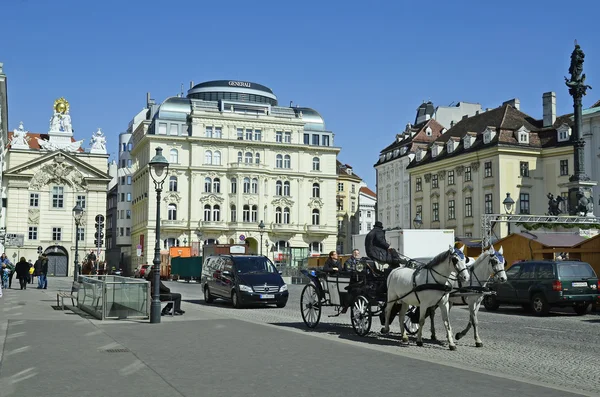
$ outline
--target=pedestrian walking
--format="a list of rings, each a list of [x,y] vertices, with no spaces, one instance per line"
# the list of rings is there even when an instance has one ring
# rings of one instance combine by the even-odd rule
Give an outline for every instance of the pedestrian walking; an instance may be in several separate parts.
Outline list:
[[[14,275],[15,268],[11,261],[10,261],[5,253],[3,253],[0,257],[0,264],[5,264],[7,269],[9,270],[8,275],[8,285],[5,289],[9,288],[8,289],[12,287],[12,279]]]
[[[41,286],[40,279],[41,281],[40,275],[42,267],[42,259],[43,261],[42,255],[39,255],[38,258],[34,264],[34,276],[38,277],[38,288],[41,288]]]
[[[30,259],[28,262],[30,267],[29,268],[29,284],[33,284],[34,272],[34,266]]]
[[[18,280],[19,280],[21,290],[26,289],[29,277],[29,270],[30,266],[28,262],[26,261],[25,257],[21,257],[15,268]]]
[[[10,271],[5,263],[4,263],[0,266],[2,266],[1,271],[1,275],[0,273],[3,288],[6,289],[8,288],[9,280],[9,273]]]
[[[48,259],[46,255],[42,255],[41,258],[41,265],[40,272],[38,278],[38,289],[47,289],[47,281],[48,263]]]

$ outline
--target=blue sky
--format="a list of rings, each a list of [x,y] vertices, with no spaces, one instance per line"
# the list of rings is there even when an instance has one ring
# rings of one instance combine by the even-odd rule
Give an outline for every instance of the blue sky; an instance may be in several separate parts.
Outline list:
[[[296,104],[317,109],[335,135],[335,144],[341,147],[340,160],[353,166],[374,190],[376,176],[373,167],[380,150],[391,143],[408,122],[414,122],[416,108],[424,100],[432,100],[436,106],[458,101],[479,102],[484,107],[495,107],[516,96],[521,102],[521,110],[539,119],[542,115],[542,92],[557,91],[557,112],[564,115],[573,109],[564,81],[575,37],[587,55],[584,69],[592,89],[584,99],[584,107],[600,99],[600,37],[592,16],[600,12],[600,1],[565,2],[553,0],[504,1],[500,2],[474,1],[351,1],[339,2],[306,0],[301,2],[107,0],[93,1],[1,0],[0,9],[2,23],[0,58],[9,81],[9,122],[12,130],[22,121],[31,132],[47,132],[53,100],[64,95],[70,102],[76,139],[85,139],[86,148],[92,133],[100,126],[109,138],[109,153],[117,153],[117,136],[144,105],[147,91],[158,101],[179,93],[182,82],[186,91],[191,80],[198,82],[219,79],[232,79],[258,82],[273,89],[281,105]],[[573,22],[568,19],[574,9],[584,14]]]

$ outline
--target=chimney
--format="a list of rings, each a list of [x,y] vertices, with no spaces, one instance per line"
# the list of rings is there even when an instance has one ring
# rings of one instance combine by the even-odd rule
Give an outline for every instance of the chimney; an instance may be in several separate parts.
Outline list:
[[[194,85],[194,82],[192,81],[190,81],[190,89],[192,89]]]
[[[509,105],[518,110],[520,110],[520,100],[517,98],[513,98],[513,99],[506,101],[502,104],[502,106],[507,105]]]
[[[547,92],[543,94],[543,127],[549,127],[553,125],[556,120],[556,96],[555,92]]]

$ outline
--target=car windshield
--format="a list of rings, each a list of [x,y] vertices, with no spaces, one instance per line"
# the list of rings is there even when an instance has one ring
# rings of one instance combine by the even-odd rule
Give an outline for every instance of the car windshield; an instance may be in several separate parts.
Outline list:
[[[560,277],[564,277],[591,278],[595,278],[596,274],[589,264],[584,262],[579,263],[562,263],[558,265],[558,272]]]
[[[235,259],[235,262],[237,273],[245,274],[254,273],[276,273],[277,271],[274,266],[268,258],[260,256],[254,257],[240,257]]]

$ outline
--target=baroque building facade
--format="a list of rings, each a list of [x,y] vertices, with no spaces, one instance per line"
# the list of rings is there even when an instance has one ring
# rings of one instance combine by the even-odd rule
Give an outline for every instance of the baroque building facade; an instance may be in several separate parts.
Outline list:
[[[148,163],[160,146],[170,165],[161,198],[161,224],[160,249],[165,250],[188,241],[202,245],[207,243],[246,244],[249,252],[267,254],[277,262],[294,263],[312,253],[320,253],[335,249],[337,233],[335,210],[336,172],[336,159],[340,149],[334,146],[333,133],[325,128],[324,120],[314,109],[278,106],[277,98],[270,88],[251,82],[221,80],[192,85],[186,97],[169,97],[159,107],[151,106],[146,117],[132,133],[132,247],[141,245],[142,255],[135,258],[134,265],[153,262],[156,218],[156,197],[154,185],[148,170]],[[265,226],[261,236],[259,225],[262,220]]]
[[[366,185],[360,177],[354,173],[351,166],[337,161],[337,190],[336,195],[338,239],[337,240],[336,251],[341,254],[347,254],[351,253],[352,245],[352,235],[358,233],[359,225],[359,192],[361,188]]]
[[[105,216],[107,187],[110,180],[104,136],[98,131],[92,135],[92,149],[86,153],[81,147],[83,140],[74,141],[68,102],[61,97],[55,103],[48,134],[34,134],[25,130],[22,122],[9,136],[10,144],[6,158],[6,169],[3,182],[6,192],[7,211],[6,220],[7,233],[16,236],[12,240],[14,244],[5,248],[11,259],[23,256],[34,261],[39,252],[49,256],[49,274],[59,276],[72,275],[74,269],[75,239],[78,239],[80,261],[84,259],[85,254],[94,248],[95,219],[97,215]],[[77,203],[85,210],[80,225],[76,228],[72,210]]]
[[[543,100],[544,118],[537,120],[517,109],[518,101],[508,102],[499,107],[461,120],[427,147],[418,149],[408,167],[411,183],[412,201],[412,213],[421,215],[423,228],[444,229],[454,229],[457,236],[481,237],[481,214],[506,214],[503,202],[508,193],[514,200],[513,214],[543,214],[548,212],[548,193],[565,198],[568,190],[565,186],[572,172],[573,160],[573,144],[570,138],[572,121],[570,115],[556,118],[554,93],[546,93]],[[495,231],[498,237],[506,233],[507,225],[500,224]]]

